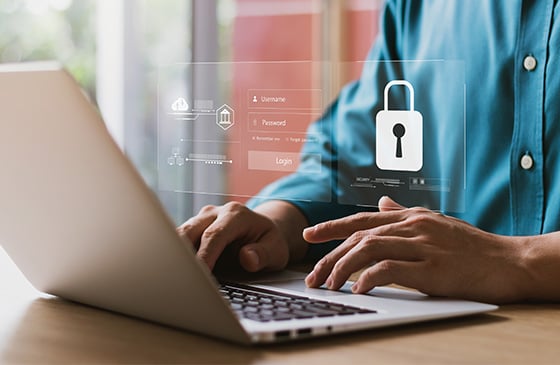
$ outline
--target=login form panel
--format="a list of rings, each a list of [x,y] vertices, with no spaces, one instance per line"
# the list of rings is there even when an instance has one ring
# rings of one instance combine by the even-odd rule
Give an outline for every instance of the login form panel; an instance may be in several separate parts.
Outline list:
[[[237,62],[233,63],[199,63],[177,64],[161,67],[159,74],[158,94],[158,165],[159,189],[168,191],[253,197],[267,184],[295,171],[313,176],[315,180],[330,185],[329,166],[324,164],[320,154],[301,155],[302,145],[315,143],[315,134],[306,132],[310,123],[320,118],[328,100],[328,93],[324,90],[325,81],[320,76],[325,66],[317,62]],[[299,163],[303,159],[317,161],[304,167]],[[305,199],[296,195],[277,198]],[[325,195],[324,202],[332,199]]]

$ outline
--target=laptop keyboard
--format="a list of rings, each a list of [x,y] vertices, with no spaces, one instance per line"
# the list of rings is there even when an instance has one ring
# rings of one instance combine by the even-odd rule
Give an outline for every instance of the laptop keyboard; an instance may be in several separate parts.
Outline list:
[[[230,302],[232,308],[238,317],[263,322],[320,317],[344,316],[368,313],[376,313],[376,311],[339,304],[326,301],[297,296],[290,295],[247,286],[239,284],[221,284],[220,291],[225,298]]]

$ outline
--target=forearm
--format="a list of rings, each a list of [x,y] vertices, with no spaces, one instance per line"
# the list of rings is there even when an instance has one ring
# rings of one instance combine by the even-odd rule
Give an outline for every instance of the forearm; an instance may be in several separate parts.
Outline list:
[[[290,257],[290,262],[300,261],[305,255],[307,251],[308,245],[304,240],[302,236],[303,229],[308,226],[307,220],[300,210],[296,207],[288,202],[277,200],[268,201],[254,208],[254,211],[267,217],[275,223],[283,235],[289,247]]]
[[[529,300],[534,301],[560,301],[560,231],[543,235],[528,237],[520,237],[522,248],[522,263],[527,275],[527,280],[524,284],[525,297]]]

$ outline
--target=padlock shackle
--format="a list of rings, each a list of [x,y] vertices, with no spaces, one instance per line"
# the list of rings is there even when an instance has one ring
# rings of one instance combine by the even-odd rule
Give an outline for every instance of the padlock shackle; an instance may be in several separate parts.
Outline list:
[[[405,80],[392,80],[385,86],[384,93],[384,110],[389,110],[388,107],[388,98],[389,90],[392,86],[399,85],[405,86],[408,88],[410,95],[410,111],[414,111],[414,91],[413,87],[410,82],[409,82]]]

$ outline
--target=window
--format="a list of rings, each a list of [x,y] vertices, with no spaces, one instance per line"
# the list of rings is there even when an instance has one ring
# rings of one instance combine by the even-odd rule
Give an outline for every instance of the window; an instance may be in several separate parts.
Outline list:
[[[162,105],[160,85],[162,69],[171,65],[188,62],[252,62],[307,61],[315,65],[364,59],[376,33],[381,0],[164,0],[5,0],[0,3],[0,62],[15,62],[43,59],[58,59],[66,66],[98,106],[112,134],[147,182],[158,194],[171,216],[179,223],[207,203],[221,203],[234,196],[173,193],[160,188],[158,165],[158,113],[169,105]],[[328,90],[327,101],[333,99],[343,83],[357,77],[360,68],[349,67],[335,85],[331,83],[330,68],[316,66],[310,70],[292,70],[291,81],[301,79],[308,72],[323,83],[321,90]],[[244,195],[254,194],[267,182],[278,177],[276,172],[260,174],[256,179],[247,179],[245,175],[229,175],[221,183],[234,192],[243,186]],[[239,116],[235,110],[223,108],[220,115],[220,127],[226,131]],[[290,85],[282,71],[265,75],[272,83]],[[244,78],[232,78],[228,81],[232,89],[244,89],[250,84]],[[166,157],[178,158],[181,151],[171,149]],[[170,95],[181,94],[176,90],[166,90]],[[228,70],[218,77],[227,78]],[[249,153],[238,158],[250,159]],[[243,118],[257,111],[248,111]],[[244,202],[245,196],[235,197]]]
[[[82,0],[78,1],[66,0],[2,0],[0,4],[0,62],[4,63],[37,60],[56,59],[62,62],[88,93],[94,102],[96,93],[96,31],[95,27],[96,15],[96,2],[92,0]]]

